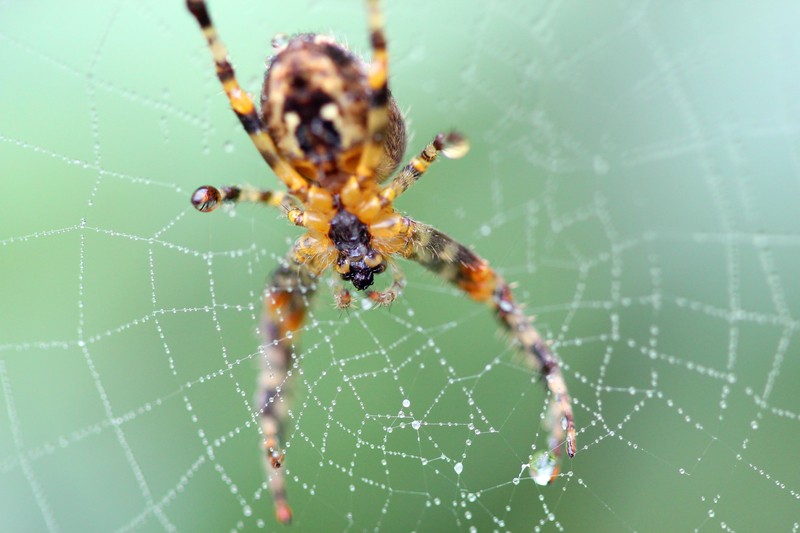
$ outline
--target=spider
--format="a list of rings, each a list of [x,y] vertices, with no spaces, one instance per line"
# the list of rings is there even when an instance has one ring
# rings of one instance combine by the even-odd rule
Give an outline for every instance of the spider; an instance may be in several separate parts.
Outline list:
[[[191,203],[201,212],[211,212],[223,203],[255,202],[281,208],[291,223],[306,229],[272,274],[264,293],[264,317],[261,329],[263,360],[256,400],[264,439],[263,455],[277,519],[288,524],[292,518],[281,468],[285,456],[280,443],[288,420],[287,402],[279,401],[293,357],[293,334],[301,327],[323,272],[331,268],[340,276],[333,293],[337,307],[346,309],[353,300],[343,281],[364,292],[375,306],[387,306],[399,296],[406,282],[395,258],[413,260],[460,288],[474,300],[487,304],[518,342],[530,365],[541,374],[552,398],[546,423],[549,433],[550,459],[531,460],[532,472],[537,468],[547,469],[545,484],[556,477],[562,441],[570,458],[577,450],[571,400],[557,360],[512,295],[510,285],[473,251],[434,228],[398,213],[392,204],[423,175],[440,154],[450,159],[466,155],[469,143],[458,133],[439,134],[385,185],[400,163],[406,144],[405,122],[388,87],[388,60],[383,18],[378,0],[366,0],[372,57],[368,64],[328,36],[310,33],[273,38],[274,55],[268,60],[261,97],[261,114],[237,81],[226,50],[213,25],[204,0],[187,0],[187,7],[202,29],[216,66],[216,72],[237,117],[262,157],[287,188],[287,193],[236,186],[221,187],[201,186],[192,194]],[[370,290],[376,276],[389,269],[393,282],[383,291]]]

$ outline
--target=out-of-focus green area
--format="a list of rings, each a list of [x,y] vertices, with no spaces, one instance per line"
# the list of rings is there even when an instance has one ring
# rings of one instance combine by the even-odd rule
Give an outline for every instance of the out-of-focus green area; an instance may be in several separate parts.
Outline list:
[[[791,3],[489,1],[481,2],[386,2],[392,90],[410,120],[409,157],[441,130],[459,129],[471,139],[472,151],[463,160],[439,162],[397,205],[473,247],[509,279],[561,359],[573,399],[580,450],[551,487],[537,487],[524,468],[531,453],[547,444],[539,421],[547,406],[543,384],[497,333],[491,314],[409,263],[405,296],[388,310],[336,312],[326,286],[303,333],[286,467],[296,530],[663,531],[692,530],[785,531],[800,528],[800,471],[792,467],[792,443],[800,438],[797,335],[800,310],[800,138],[798,6]],[[251,206],[204,216],[190,208],[188,196],[198,184],[279,185],[252,148],[215,79],[202,36],[180,1],[70,2],[0,0],[0,174],[6,198],[0,217],[0,528],[12,531],[206,531],[276,529],[258,454],[259,436],[251,403],[258,368],[256,328],[264,279],[299,232],[273,211]],[[359,52],[367,51],[366,15],[360,1],[311,0],[287,3],[240,0],[209,4],[244,86],[256,95],[274,32],[329,31]]]

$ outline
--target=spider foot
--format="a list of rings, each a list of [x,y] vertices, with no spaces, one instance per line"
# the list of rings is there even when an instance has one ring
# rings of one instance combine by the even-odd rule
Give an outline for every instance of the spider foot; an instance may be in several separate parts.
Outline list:
[[[279,455],[275,454],[274,454],[270,456],[270,462],[272,467],[276,469],[280,468],[282,465],[284,459],[284,455],[283,453]]]
[[[345,310],[350,308],[352,302],[352,298],[350,292],[346,289],[342,288],[334,292],[334,304],[336,309],[341,310]]]
[[[291,523],[292,519],[292,511],[288,504],[284,501],[275,504],[275,512],[276,518],[281,524],[287,525]]]
[[[574,424],[575,423],[569,422],[567,427],[566,446],[568,455],[570,458],[574,457],[577,451],[576,438],[576,434]]]
[[[382,307],[388,306],[395,301],[398,295],[397,291],[392,289],[388,289],[384,291],[370,291],[368,295],[369,299],[377,306]]]
[[[280,453],[276,450],[270,445],[265,443],[265,452],[273,469],[280,469],[284,461],[285,453]]]

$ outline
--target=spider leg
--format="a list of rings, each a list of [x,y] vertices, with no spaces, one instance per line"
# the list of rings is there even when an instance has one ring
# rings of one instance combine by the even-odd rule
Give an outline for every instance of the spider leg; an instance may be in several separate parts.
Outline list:
[[[500,321],[514,336],[519,343],[530,364],[541,373],[552,397],[551,409],[559,415],[548,425],[550,448],[558,458],[561,454],[560,442],[565,442],[566,453],[572,458],[577,451],[574,422],[571,401],[558,361],[551,352],[550,348],[514,299],[509,284],[489,266],[485,260],[463,245],[432,227],[404,217],[410,226],[411,236],[411,245],[402,255],[417,262],[460,288],[474,299],[490,305]]]
[[[400,171],[394,179],[375,196],[363,204],[358,205],[359,196],[358,181],[354,178],[342,189],[358,200],[349,199],[347,194],[342,195],[345,205],[358,207],[358,214],[361,219],[371,223],[376,221],[380,216],[382,211],[416,182],[428,169],[432,163],[436,161],[440,153],[450,159],[455,159],[465,156],[469,149],[469,144],[465,137],[455,131],[447,134],[440,133],[415,157]],[[351,190],[355,188],[355,193]]]
[[[330,228],[330,223],[329,218],[317,211],[312,209],[303,211],[299,208],[294,208],[288,211],[287,215],[289,219],[294,225],[306,228],[312,231],[316,237],[327,235]]]
[[[369,67],[368,79],[371,91],[367,123],[368,137],[356,171],[359,181],[374,178],[381,159],[389,120],[388,62],[383,16],[378,0],[367,0],[368,24],[373,55]]]
[[[234,68],[229,61],[227,49],[219,37],[210,17],[204,0],[187,0],[186,4],[188,9],[197,21],[205,36],[216,66],[217,75],[227,95],[233,109],[251,140],[263,158],[270,166],[281,181],[286,185],[290,192],[303,198],[306,193],[307,183],[277,152],[276,146],[270,136],[264,131],[261,120],[258,116],[253,102],[246,92],[242,90],[235,76]]]
[[[333,286],[332,290],[334,299],[334,305],[337,310],[346,310],[351,306],[352,298],[350,291],[338,280],[334,279],[333,282]]]
[[[392,277],[393,281],[389,287],[382,291],[370,291],[368,294],[370,300],[379,306],[388,306],[399,296],[405,286],[406,282],[405,277],[401,269],[397,266],[395,262],[391,261],[389,265],[392,272]]]
[[[418,156],[414,157],[380,193],[381,198],[389,202],[397,198],[415,183],[423,175],[437,158],[440,153],[446,158],[455,159],[462,157],[468,152],[469,144],[465,137],[457,132],[451,132],[446,134],[440,133],[420,152]]]
[[[191,198],[192,205],[201,212],[210,212],[217,209],[221,203],[236,204],[243,202],[254,203],[260,203],[271,206],[278,207],[286,214],[293,209],[297,208],[299,204],[296,199],[283,192],[278,192],[245,186],[241,187],[235,186],[226,186],[219,189],[212,186],[200,186],[193,194]]]
[[[264,462],[277,520],[286,525],[292,520],[292,512],[286,500],[285,477],[281,468],[284,458],[281,442],[288,420],[289,401],[286,397],[290,382],[288,374],[294,355],[295,332],[301,327],[316,290],[316,280],[317,274],[311,266],[297,262],[294,251],[273,273],[266,287],[264,297],[264,313],[262,325],[262,369],[260,373],[256,398],[264,440]]]
[[[350,292],[344,287],[340,287],[334,291],[334,301],[336,309],[343,310],[348,309],[351,305],[352,301],[352,297]]]

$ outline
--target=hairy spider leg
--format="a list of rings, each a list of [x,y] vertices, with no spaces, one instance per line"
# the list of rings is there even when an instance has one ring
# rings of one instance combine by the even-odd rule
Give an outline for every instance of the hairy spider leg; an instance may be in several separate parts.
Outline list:
[[[316,290],[316,276],[309,267],[295,262],[290,256],[273,273],[265,291],[264,300],[264,313],[262,325],[262,367],[258,383],[257,400],[264,440],[264,458],[277,521],[286,524],[291,522],[292,512],[287,500],[282,466],[284,455],[281,445],[288,419],[288,401],[286,397],[290,383],[288,373],[293,361],[296,333],[301,327]]]
[[[233,109],[251,140],[259,152],[278,177],[287,187],[290,193],[303,199],[306,193],[307,183],[277,152],[274,142],[264,129],[253,102],[246,92],[242,90],[235,76],[234,69],[228,58],[228,51],[219,37],[210,17],[204,0],[187,0],[186,4],[188,9],[197,21],[203,31],[216,66],[217,75],[227,95]]]
[[[345,310],[349,308],[352,303],[352,296],[350,292],[338,279],[334,278],[333,286],[334,308],[341,310]]]
[[[368,79],[370,87],[370,98],[367,122],[367,139],[356,171],[359,182],[374,179],[383,154],[383,148],[389,123],[388,58],[383,16],[378,0],[367,0],[368,26],[373,55],[369,67]]]
[[[236,204],[244,202],[251,203],[257,203],[280,208],[286,214],[300,206],[296,199],[284,192],[279,192],[246,186],[225,186],[218,189],[209,185],[205,185],[196,189],[191,198],[192,205],[201,212],[210,212],[218,208],[222,203],[231,204]]]
[[[520,344],[530,364],[541,373],[551,394],[551,407],[559,416],[547,422],[550,448],[557,457],[561,456],[560,442],[564,442],[567,454],[572,458],[577,450],[574,420],[569,393],[558,362],[539,333],[514,299],[509,284],[489,266],[488,262],[460,243],[432,227],[404,217],[411,226],[411,246],[402,254],[457,286],[474,299],[490,305],[503,326],[509,330]]]
[[[440,153],[448,159],[455,159],[465,156],[469,149],[469,144],[466,138],[457,132],[438,133],[432,141],[398,173],[396,177],[380,192],[380,197],[387,202],[392,202],[418,181],[435,161]]]
[[[391,285],[382,291],[369,291],[368,296],[372,302],[379,306],[389,306],[401,293],[406,284],[406,279],[401,269],[396,265],[395,261],[388,261],[392,274],[392,281]]]

